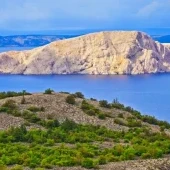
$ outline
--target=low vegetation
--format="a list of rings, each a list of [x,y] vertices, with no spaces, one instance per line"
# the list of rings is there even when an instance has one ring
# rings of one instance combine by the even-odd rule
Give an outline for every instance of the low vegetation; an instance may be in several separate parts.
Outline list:
[[[46,119],[42,119],[38,114],[44,114],[47,109],[36,105],[28,106],[26,104],[19,105],[14,99],[6,99],[4,103],[0,106],[0,114],[5,113],[17,117],[23,118],[25,123],[17,127],[12,127],[7,130],[0,130],[0,169],[4,169],[10,167],[14,170],[21,170],[25,167],[38,170],[47,169],[58,167],[66,167],[79,166],[90,169],[93,168],[99,168],[99,166],[112,162],[140,159],[160,158],[169,154],[170,154],[170,136],[165,133],[164,129],[169,129],[170,127],[169,123],[155,119],[154,117],[142,115],[138,112],[129,107],[125,107],[116,100],[112,103],[108,103],[107,101],[103,100],[99,102],[95,100],[86,100],[83,94],[79,93],[72,94],[64,93],[64,102],[80,109],[87,115],[96,117],[105,121],[108,119],[113,119],[114,124],[129,127],[126,131],[122,130],[118,131],[114,129],[107,129],[106,127],[98,125],[76,123],[76,122],[70,119],[59,120],[50,115]],[[157,132],[152,131],[151,127],[144,124],[146,122],[153,125],[158,125],[161,130]],[[115,117],[110,114],[113,110],[120,113]],[[129,116],[125,116],[123,112],[127,112]],[[36,125],[34,128],[31,128],[32,125]],[[21,105],[23,109],[19,109]]]
[[[69,95],[66,97],[66,101],[69,105],[70,104],[74,105],[76,103],[75,98],[75,96],[73,95]]]
[[[44,93],[45,94],[52,94],[54,91],[53,90],[49,88],[50,89],[46,89]]]
[[[23,96],[23,92],[17,92],[9,91],[7,92],[0,92],[0,99],[5,99],[6,98],[19,96]],[[31,94],[25,91],[24,90],[24,95],[31,95]]]

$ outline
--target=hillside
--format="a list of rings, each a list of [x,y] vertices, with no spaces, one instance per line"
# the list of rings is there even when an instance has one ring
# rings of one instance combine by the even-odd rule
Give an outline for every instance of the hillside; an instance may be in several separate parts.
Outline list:
[[[0,53],[0,73],[15,74],[141,74],[145,73],[170,72],[170,52],[169,48],[155,41],[150,37],[144,33],[132,31],[120,31],[118,32],[104,32],[89,34],[84,36],[53,42],[48,45],[33,49],[33,50],[17,52],[11,51],[13,52]]]
[[[12,36],[0,36],[0,47],[33,47],[42,46],[50,43],[54,41],[62,40],[63,39],[70,38],[73,36],[65,35],[16,35]]]
[[[12,92],[4,93],[0,93],[0,154],[0,168],[7,168],[12,170],[21,169],[44,169],[83,170],[92,168],[122,170],[161,170],[168,169],[170,166],[169,152],[170,154],[170,125],[168,122],[160,121],[151,116],[143,115],[129,107],[125,107],[116,100],[111,104],[104,100],[98,101],[95,99],[85,99],[83,94],[79,93],[71,94],[63,92],[58,93],[52,92],[48,89],[45,93],[37,93],[33,94],[27,93],[16,93]]]

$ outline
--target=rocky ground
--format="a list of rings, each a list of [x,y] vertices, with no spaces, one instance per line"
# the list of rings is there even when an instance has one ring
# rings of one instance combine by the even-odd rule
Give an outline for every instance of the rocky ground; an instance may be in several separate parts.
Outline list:
[[[44,112],[39,112],[37,113],[39,117],[45,119],[49,116],[60,121],[62,121],[68,118],[75,121],[77,123],[98,125],[105,126],[108,128],[116,130],[126,130],[129,128],[127,127],[118,125],[114,123],[114,118],[106,118],[106,120],[101,120],[94,116],[89,116],[82,111],[80,107],[83,99],[76,99],[77,104],[75,105],[71,105],[66,103],[65,101],[67,94],[56,93],[51,95],[39,94],[34,94],[29,96],[25,96],[26,102],[25,104],[21,104],[21,101],[22,97],[14,97],[6,99],[0,100],[0,105],[2,105],[6,101],[10,99],[16,101],[20,109],[21,110],[25,110],[28,108],[32,106],[42,107],[46,108]],[[131,114],[118,110],[112,109],[99,108],[105,112],[107,112],[113,116],[111,117],[116,117],[121,113],[122,113],[127,116]],[[9,124],[13,125],[13,118],[8,116],[9,120]],[[98,108],[98,102],[90,101],[89,99],[89,103],[91,103],[97,106]],[[19,126],[19,121],[18,124]],[[5,128],[6,124],[4,127]]]

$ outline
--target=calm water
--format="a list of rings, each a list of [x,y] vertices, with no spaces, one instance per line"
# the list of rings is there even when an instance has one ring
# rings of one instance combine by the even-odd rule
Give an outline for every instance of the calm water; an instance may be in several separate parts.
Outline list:
[[[52,88],[56,91],[66,91],[73,92],[80,91],[84,93],[86,97],[93,97],[99,99],[106,99],[111,101],[115,98],[118,98],[120,102],[133,107],[139,110],[143,113],[145,113],[156,116],[158,118],[170,121],[170,74],[159,74],[155,75],[150,75],[128,76],[105,76],[71,75],[62,75],[38,76],[33,76],[11,75],[0,75],[0,91],[8,91],[6,90],[20,91],[24,89],[30,92],[41,92],[48,88]]]
[[[148,75],[126,76],[105,76],[71,75],[55,75],[43,76],[33,76],[11,75],[0,75],[0,91],[7,91],[11,90],[16,91],[20,91],[24,89],[30,92],[41,92],[48,88],[52,88],[56,91],[64,91],[73,92],[80,91],[84,93],[86,97],[91,97],[99,99],[106,99],[111,101],[115,98],[118,98],[118,100],[126,105],[129,105],[142,112],[143,113],[153,115],[160,119],[166,120],[170,121],[170,74],[158,74],[154,75]],[[0,51],[7,51],[11,48],[0,48]],[[14,48],[11,50],[22,50],[26,48]]]

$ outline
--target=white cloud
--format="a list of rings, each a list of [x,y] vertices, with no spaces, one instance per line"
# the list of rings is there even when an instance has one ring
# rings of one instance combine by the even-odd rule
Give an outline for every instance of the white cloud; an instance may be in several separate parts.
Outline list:
[[[158,9],[160,5],[159,2],[155,1],[151,2],[150,4],[148,4],[142,8],[138,11],[137,16],[142,17],[148,17],[152,15],[156,10],[157,12],[157,8]]]
[[[0,0],[0,28],[9,29],[42,29],[73,28],[81,28],[88,27],[86,28],[114,27],[143,26],[145,23],[144,27],[153,27],[156,25],[155,23],[165,26],[170,26],[170,22],[163,23],[162,19],[170,17],[169,10],[170,12],[170,0]],[[159,23],[155,20],[159,20]]]

